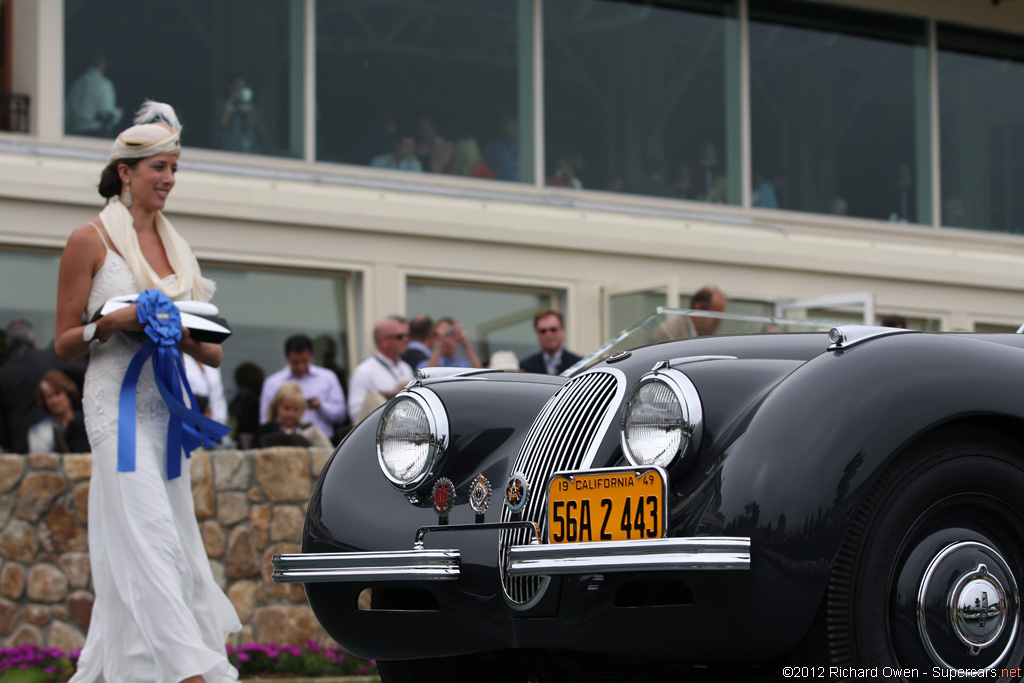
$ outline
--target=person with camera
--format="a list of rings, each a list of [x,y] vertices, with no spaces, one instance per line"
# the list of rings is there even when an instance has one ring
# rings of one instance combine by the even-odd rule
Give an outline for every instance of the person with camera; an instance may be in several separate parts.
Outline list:
[[[262,386],[259,413],[262,424],[274,419],[267,413],[278,390],[287,382],[296,382],[301,388],[306,400],[306,409],[301,418],[302,423],[312,423],[329,435],[334,434],[334,425],[344,423],[348,416],[344,392],[335,372],[312,363],[313,343],[311,338],[301,333],[287,338],[285,345],[286,366],[267,377]]]
[[[224,150],[246,153],[260,153],[261,123],[257,108],[254,102],[254,92],[244,78],[238,77],[233,80],[229,90],[229,94],[222,107],[219,116],[220,145]]]
[[[416,368],[433,367],[481,368],[483,367],[462,325],[449,317],[444,317],[436,324],[431,357],[422,361]],[[465,358],[457,354],[459,348],[464,350]]]

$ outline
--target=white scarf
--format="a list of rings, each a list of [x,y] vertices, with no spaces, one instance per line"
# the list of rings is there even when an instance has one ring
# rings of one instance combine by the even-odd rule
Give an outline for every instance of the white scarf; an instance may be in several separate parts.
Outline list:
[[[153,269],[142,254],[132,214],[115,196],[99,215],[114,247],[129,266],[136,286],[140,292],[149,289],[157,289],[173,300],[190,299],[194,301],[209,302],[216,288],[215,281],[202,277],[199,265],[190,247],[160,211],[156,213],[156,228],[171,266],[177,277],[173,280],[162,280]]]

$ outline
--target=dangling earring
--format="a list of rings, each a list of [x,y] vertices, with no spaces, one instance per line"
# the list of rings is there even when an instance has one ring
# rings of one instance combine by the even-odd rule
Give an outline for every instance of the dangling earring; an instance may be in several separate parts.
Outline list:
[[[123,203],[128,208],[132,207],[133,201],[129,185],[125,185],[125,193]]]

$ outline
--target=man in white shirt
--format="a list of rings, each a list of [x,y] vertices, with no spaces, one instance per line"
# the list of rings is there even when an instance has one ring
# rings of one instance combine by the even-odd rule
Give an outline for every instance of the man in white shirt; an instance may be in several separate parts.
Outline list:
[[[202,364],[187,354],[182,354],[183,363],[187,379],[198,404],[200,411],[208,417],[222,423],[226,423],[228,416],[227,405],[224,393],[222,378],[220,369]]]
[[[70,87],[67,98],[67,132],[73,134],[109,136],[122,117],[122,111],[117,105],[115,89],[113,83],[105,74],[107,63],[104,57],[98,56],[91,67],[84,72]]]
[[[390,399],[403,389],[413,377],[414,373],[411,367],[400,358],[406,349],[409,337],[409,326],[405,319],[397,316],[392,316],[380,321],[375,325],[373,334],[376,352],[356,367],[349,382],[349,413],[355,423],[372,411],[381,401]]]

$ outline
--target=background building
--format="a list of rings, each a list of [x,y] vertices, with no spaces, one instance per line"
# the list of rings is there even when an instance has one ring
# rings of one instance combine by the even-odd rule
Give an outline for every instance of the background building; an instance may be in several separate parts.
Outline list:
[[[454,315],[464,324],[485,361],[492,351],[533,352],[532,312],[548,305],[565,311],[569,347],[583,353],[657,304],[680,305],[699,287],[712,282],[728,293],[732,311],[849,316],[902,313],[919,329],[1017,329],[1024,315],[1024,94],[1024,0],[663,0],[228,0],[158,3],[129,0],[0,0],[0,237],[0,325],[18,316],[32,319],[44,343],[52,337],[58,258],[68,234],[102,208],[95,187],[112,138],[146,97],[173,103],[184,122],[182,162],[168,212],[219,286],[216,301],[237,332],[225,347],[225,381],[244,360],[272,371],[282,365],[283,339],[300,330],[317,339],[317,354],[349,369],[371,349],[371,324],[388,313]],[[124,119],[83,115],[83,90],[107,78]],[[411,146],[417,163],[390,155]]]

